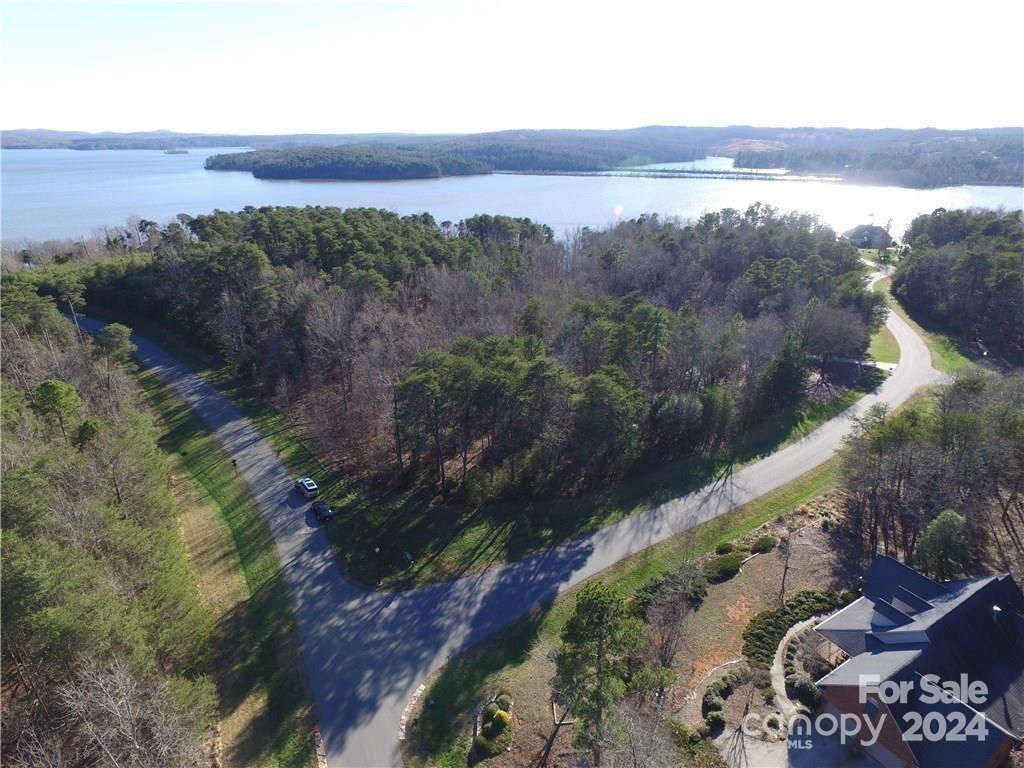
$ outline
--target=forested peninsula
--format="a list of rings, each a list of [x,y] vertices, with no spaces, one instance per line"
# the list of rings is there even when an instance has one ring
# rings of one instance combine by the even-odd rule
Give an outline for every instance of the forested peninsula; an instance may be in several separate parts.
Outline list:
[[[346,147],[268,150],[217,155],[208,158],[205,163],[206,170],[231,170],[250,171],[256,178],[275,179],[326,179],[383,180],[416,179],[489,173],[495,169],[489,164],[450,153],[403,148],[387,145],[366,144]]]
[[[693,160],[706,156],[705,150],[692,144],[691,137],[665,130],[639,132],[529,131],[471,135],[432,143],[399,144],[370,142],[329,148],[321,147],[279,149],[216,155],[206,161],[207,170],[249,170],[258,178],[389,180],[490,173],[497,171],[534,172],[588,172],[606,170],[631,164]]]
[[[424,178],[494,172],[547,173],[593,173],[654,163],[690,161],[711,155],[733,157],[738,168],[785,168],[796,174],[830,174],[855,183],[889,184],[922,188],[967,184],[1014,185],[1024,184],[1024,144],[1021,129],[952,132],[929,129],[917,131],[885,130],[648,127],[623,131],[509,131],[453,137],[410,137],[409,141],[365,141],[337,146],[295,146],[213,156],[205,163],[208,170],[250,170],[257,178],[382,180]]]

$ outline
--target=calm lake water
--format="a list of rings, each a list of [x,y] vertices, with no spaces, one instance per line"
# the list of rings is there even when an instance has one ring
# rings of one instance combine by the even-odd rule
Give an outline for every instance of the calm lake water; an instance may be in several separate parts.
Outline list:
[[[899,233],[915,215],[941,207],[1021,207],[1024,188],[969,186],[928,190],[848,185],[824,181],[703,179],[498,175],[390,182],[259,181],[246,172],[204,171],[204,158],[231,149],[192,149],[188,155],[167,155],[160,151],[2,150],[2,237],[5,244],[18,245],[24,241],[89,235],[102,225],[123,225],[127,217],[136,215],[163,223],[179,213],[200,214],[216,209],[236,210],[248,205],[313,205],[381,207],[405,214],[427,211],[439,221],[455,221],[477,213],[499,213],[530,218],[550,225],[559,235],[578,226],[598,227],[645,213],[690,218],[726,207],[742,209],[759,200],[781,209],[813,212],[839,231],[861,223],[885,224],[890,217]],[[732,165],[728,159],[709,159],[697,167],[724,169]]]

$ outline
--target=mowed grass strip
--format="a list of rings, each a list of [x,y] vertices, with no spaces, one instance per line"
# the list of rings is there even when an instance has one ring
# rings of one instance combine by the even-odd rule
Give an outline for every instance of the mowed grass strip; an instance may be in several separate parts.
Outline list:
[[[871,337],[868,352],[868,356],[878,363],[898,363],[900,358],[900,352],[898,344],[892,332],[883,324]],[[873,291],[883,294],[887,302],[891,303],[890,288],[891,278],[882,278],[874,284]],[[861,250],[863,258],[866,251]]]
[[[420,702],[431,701],[430,707],[422,707],[406,750],[411,764],[451,768],[466,764],[468,745],[459,740],[453,726],[471,706],[501,687],[501,680],[537,655],[550,653],[557,645],[562,628],[574,609],[577,586],[559,597],[549,606],[522,618],[472,650],[453,659],[436,675]],[[840,457],[834,457],[791,482],[732,511],[617,563],[594,578],[614,585],[626,595],[685,561],[691,561],[711,553],[718,544],[745,536],[766,523],[788,514],[839,485],[841,470]],[[537,680],[537,685],[546,686],[548,680]]]
[[[871,358],[876,362],[881,363],[898,363],[900,358],[900,350],[894,335],[886,326],[882,326],[877,332],[872,335],[868,353]]]
[[[160,445],[171,454],[192,487],[182,492],[201,510],[192,509],[183,521],[192,544],[190,551],[206,601],[220,611],[210,670],[217,682],[224,744],[223,759],[228,766],[269,766],[273,768],[305,768],[315,765],[312,706],[287,589],[269,530],[254,497],[198,414],[150,372],[142,371],[137,376],[162,430]]]

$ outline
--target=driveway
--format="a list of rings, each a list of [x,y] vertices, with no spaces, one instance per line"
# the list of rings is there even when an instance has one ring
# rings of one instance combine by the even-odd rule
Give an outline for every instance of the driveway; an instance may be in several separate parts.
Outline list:
[[[260,504],[272,532],[292,598],[302,650],[329,763],[332,768],[372,768],[401,765],[398,732],[404,705],[427,676],[454,656],[543,602],[624,558],[737,507],[787,483],[828,459],[852,428],[852,420],[880,402],[896,407],[920,387],[941,382],[942,376],[932,369],[927,346],[901,318],[890,312],[887,322],[901,349],[900,365],[879,389],[799,441],[736,472],[727,479],[539,555],[446,583],[404,592],[368,592],[346,582],[338,570],[323,531],[305,524],[306,502],[291,490],[294,479],[254,427],[205,381],[156,345],[136,335],[137,357],[193,407],[233,457]],[[104,323],[83,317],[82,325],[92,333]]]

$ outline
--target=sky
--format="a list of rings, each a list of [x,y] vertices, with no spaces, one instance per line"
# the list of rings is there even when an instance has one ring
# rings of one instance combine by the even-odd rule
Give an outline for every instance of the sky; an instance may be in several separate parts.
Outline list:
[[[228,133],[469,132],[515,128],[623,128],[650,124],[963,128],[1024,125],[1024,102],[1019,91],[1024,4],[1018,0],[797,2],[789,0],[586,0],[295,1],[195,0],[84,1],[6,0],[0,5],[0,126],[99,131],[167,130]]]

